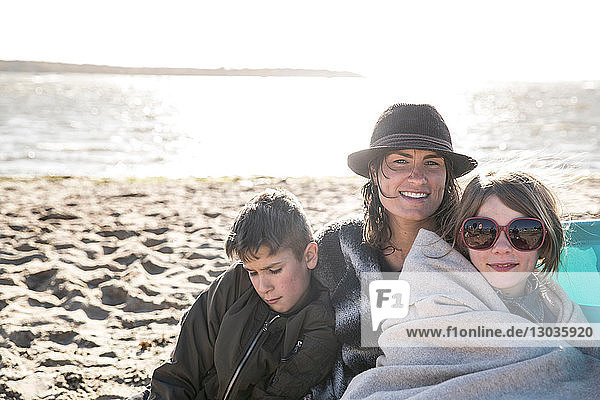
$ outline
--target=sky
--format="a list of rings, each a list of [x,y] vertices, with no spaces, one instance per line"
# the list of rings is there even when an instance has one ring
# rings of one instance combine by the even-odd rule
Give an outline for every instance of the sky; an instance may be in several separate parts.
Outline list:
[[[303,0],[295,2],[280,0],[227,1],[77,0],[9,0],[2,3],[0,60],[26,60],[132,66],[212,68],[308,68],[353,71],[369,78],[416,82],[462,82],[472,80],[511,81],[600,80],[600,54],[598,50],[598,5],[593,1],[563,1],[509,0],[501,1],[352,1]]]

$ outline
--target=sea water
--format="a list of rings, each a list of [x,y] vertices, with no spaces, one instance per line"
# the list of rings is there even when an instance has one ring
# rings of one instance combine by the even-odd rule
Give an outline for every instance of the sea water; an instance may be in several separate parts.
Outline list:
[[[352,176],[346,165],[347,154],[367,147],[373,127],[380,113],[394,102],[432,103],[444,117],[452,132],[455,151],[474,156],[482,165],[527,164],[538,171],[559,165],[575,168],[584,175],[600,174],[600,82],[493,83],[444,86],[364,78],[174,76],[135,76],[125,75],[0,73],[0,176],[37,176],[56,175],[106,177],[186,177],[267,175],[272,176]]]

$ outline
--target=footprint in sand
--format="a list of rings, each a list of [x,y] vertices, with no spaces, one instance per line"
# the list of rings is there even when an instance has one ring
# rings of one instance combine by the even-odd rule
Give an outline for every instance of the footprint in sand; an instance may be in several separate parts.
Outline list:
[[[139,257],[135,254],[131,253],[127,255],[115,258],[114,261],[122,265],[128,266],[132,264],[135,261],[139,259]]]
[[[66,302],[63,306],[66,310],[70,311],[74,311],[80,309],[84,311],[88,318],[95,320],[103,320],[107,318],[110,312],[103,308],[92,304],[86,299],[80,296],[78,296],[73,298]]]
[[[22,265],[30,262],[36,259],[38,259],[44,262],[49,259],[43,254],[31,254],[26,256],[22,257],[6,255],[4,257],[0,257],[0,265]]]
[[[123,311],[130,312],[147,312],[165,309],[175,306],[170,302],[166,302],[154,303],[153,301],[144,299],[140,297],[134,296],[129,296]]]
[[[54,352],[45,355],[45,357],[39,364],[40,366],[47,367],[53,367],[69,365],[75,365],[77,362],[65,355],[60,353]]]
[[[93,341],[83,338],[79,337],[75,337],[74,342],[81,348],[91,348],[100,347],[100,345]]]
[[[30,348],[33,340],[40,336],[34,333],[30,330],[26,329],[24,330],[20,330],[11,332],[8,336],[9,340],[13,342],[17,346],[23,348]]]
[[[57,250],[63,250],[73,248],[77,247],[76,246],[72,244],[54,244],[53,247]]]
[[[28,275],[25,280],[26,284],[30,290],[43,291],[47,289],[50,281],[54,278],[58,271],[58,268],[49,268],[51,269],[44,270]]]
[[[32,231],[29,227],[25,226],[15,225],[9,225],[9,228],[13,230],[18,232],[22,232],[26,231],[28,232],[32,232]]]
[[[200,275],[194,275],[190,276],[187,278],[189,282],[194,283],[204,284],[206,285],[210,284],[210,282],[204,275],[198,274]]]
[[[0,285],[16,286],[17,284],[14,278],[10,276],[8,276],[8,273],[6,269],[2,268],[0,268]]]
[[[168,246],[165,246],[157,250],[159,252],[165,254],[172,254],[174,253],[174,249],[172,247]]]
[[[121,272],[125,270],[126,270],[126,268],[119,264],[112,262],[108,264],[99,264],[91,265],[77,264],[77,268],[82,269],[80,270],[88,271],[99,270],[105,268],[112,272]]]
[[[142,242],[143,245],[147,247],[154,247],[165,243],[168,241],[165,239],[160,239],[148,238]]]
[[[35,247],[32,246],[27,243],[25,243],[21,245],[14,248],[16,250],[22,252],[29,252],[37,250],[39,250],[39,248]]]
[[[44,292],[55,296],[60,299],[68,299],[79,296],[83,296],[82,290],[86,290],[86,285],[81,281],[70,276],[65,272],[59,274],[59,268],[53,267],[31,273],[25,276],[25,283],[29,289],[39,292]]]
[[[147,232],[152,233],[156,235],[162,235],[168,231],[169,229],[165,227],[161,228],[151,229],[144,229],[144,232]]]
[[[57,220],[70,220],[79,219],[79,217],[74,215],[68,214],[55,213],[51,213],[46,215],[39,218],[40,221]]]
[[[34,307],[38,307],[49,308],[57,307],[61,304],[55,301],[53,302],[51,301],[41,300],[37,298],[33,297],[30,296],[27,301],[30,306]]]
[[[143,267],[149,274],[154,275],[160,274],[164,272],[167,268],[168,267],[161,266],[151,259],[150,257],[146,256],[141,262]]]
[[[129,295],[128,291],[124,284],[117,282],[108,282],[99,286],[102,293],[102,303],[108,305],[114,306],[125,303],[128,299]]]
[[[102,246],[104,255],[109,255],[115,252],[118,248],[119,247],[108,246],[104,246],[104,245]]]
[[[93,250],[90,250],[84,249],[84,251],[86,254],[88,258],[88,259],[93,260],[97,258],[97,252]]]
[[[72,342],[76,335],[78,334],[72,331],[68,331],[58,330],[59,331],[50,332],[49,337],[51,341],[62,345],[66,345]]]
[[[194,252],[193,252],[187,256],[186,259],[190,260],[194,260],[201,259],[203,258],[201,254]]]
[[[107,230],[105,231],[101,231],[97,232],[98,235],[104,237],[115,237],[119,239],[120,240],[124,240],[131,237],[137,236],[141,235],[139,233],[135,231],[121,230]]]
[[[198,247],[199,251],[195,251],[190,254],[186,258],[190,260],[195,260],[199,259],[208,260],[223,259],[223,252],[220,248],[214,247],[208,247],[202,246]]]
[[[107,273],[102,273],[99,275],[95,275],[87,280],[86,282],[89,288],[95,288],[99,286],[100,284],[110,280],[114,278],[113,276]]]
[[[145,293],[146,295],[150,296],[150,297],[159,295],[161,291],[155,290],[147,286],[142,284],[142,285],[139,286],[139,289]]]

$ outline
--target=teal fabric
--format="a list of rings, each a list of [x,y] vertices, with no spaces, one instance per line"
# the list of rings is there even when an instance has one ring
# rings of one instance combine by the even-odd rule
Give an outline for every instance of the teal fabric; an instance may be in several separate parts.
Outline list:
[[[563,287],[573,301],[577,302],[590,322],[600,322],[600,220],[582,220],[565,223],[566,235],[566,245],[563,251],[559,272],[555,277],[556,281]]]

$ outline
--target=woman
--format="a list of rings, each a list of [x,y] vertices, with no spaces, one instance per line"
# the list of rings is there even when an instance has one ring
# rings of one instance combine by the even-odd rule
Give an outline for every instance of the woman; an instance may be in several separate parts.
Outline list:
[[[447,238],[451,235],[452,227],[449,222],[455,213],[458,202],[456,179],[476,167],[477,162],[470,157],[454,152],[449,131],[441,115],[431,105],[397,104],[388,108],[379,118],[371,135],[370,148],[350,154],[347,165],[356,173],[368,179],[362,190],[365,210],[364,220],[348,220],[336,222],[325,227],[317,236],[319,247],[319,262],[314,272],[318,279],[329,289],[336,316],[336,334],[342,346],[331,376],[324,384],[314,389],[313,394],[316,399],[340,398],[352,377],[365,370],[374,367],[376,359],[381,353],[378,347],[361,347],[361,291],[360,274],[402,270],[405,259],[419,230],[425,228]]]
[[[550,191],[537,180],[525,173],[511,173],[506,175],[494,174],[473,179],[466,188],[457,214],[455,245],[462,251],[463,256],[433,232],[423,230],[419,233],[407,258],[401,276],[412,287],[407,318],[386,321],[379,342],[384,353],[378,360],[378,367],[355,377],[343,398],[358,399],[444,398],[460,393],[460,398],[596,398],[600,392],[600,362],[595,341],[584,339],[539,337],[540,323],[567,323],[567,333],[571,327],[586,325],[586,320],[579,308],[548,274],[557,271],[563,234],[554,199]],[[441,329],[440,335],[427,337],[410,336],[408,332],[413,329],[428,330]],[[517,337],[513,334],[517,328],[534,330],[539,336]]]

